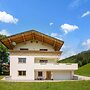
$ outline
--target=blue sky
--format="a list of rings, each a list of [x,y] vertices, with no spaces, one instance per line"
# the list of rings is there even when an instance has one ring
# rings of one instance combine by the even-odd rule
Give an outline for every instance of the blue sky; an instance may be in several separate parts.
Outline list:
[[[3,34],[10,35],[33,29],[34,29],[41,32],[51,36],[55,37],[64,41],[65,42],[63,47],[62,48],[63,53],[61,57],[62,58],[64,58],[78,53],[82,51],[90,49],[90,4],[90,0],[0,0],[0,34]]]

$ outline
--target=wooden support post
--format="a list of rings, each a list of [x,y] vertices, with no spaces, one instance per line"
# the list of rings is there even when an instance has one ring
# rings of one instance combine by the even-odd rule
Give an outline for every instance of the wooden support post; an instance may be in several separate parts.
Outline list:
[[[41,42],[42,40],[42,45],[44,41],[44,36],[42,34],[42,38]]]
[[[26,40],[25,41],[25,36],[26,35],[22,34],[23,41],[25,42]]]
[[[12,42],[10,38],[8,38],[8,39],[11,49],[13,49]]]

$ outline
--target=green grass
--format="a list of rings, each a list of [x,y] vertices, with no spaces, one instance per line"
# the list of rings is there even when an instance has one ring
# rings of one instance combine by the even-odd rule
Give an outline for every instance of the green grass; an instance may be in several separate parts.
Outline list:
[[[8,82],[2,81],[0,80],[0,90],[90,90],[90,81],[70,81],[56,82]],[[3,77],[4,76],[0,76],[0,79]]]
[[[5,76],[1,75],[0,75],[0,80]]]
[[[0,90],[90,90],[90,81],[66,81],[64,82],[0,82]]]
[[[76,71],[75,70],[75,74],[76,74],[84,76],[89,76],[90,78],[90,63],[81,67]]]

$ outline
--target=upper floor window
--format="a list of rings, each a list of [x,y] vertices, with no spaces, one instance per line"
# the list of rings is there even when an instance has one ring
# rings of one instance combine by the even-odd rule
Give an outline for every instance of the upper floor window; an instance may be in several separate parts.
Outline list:
[[[18,58],[18,63],[26,63],[26,58]]]
[[[38,41],[35,42],[38,43]]]
[[[48,60],[40,60],[40,63],[48,63]]]
[[[48,51],[48,49],[40,49],[40,51]]]
[[[28,50],[28,48],[20,48],[20,50]]]
[[[30,42],[33,43],[33,41]]]

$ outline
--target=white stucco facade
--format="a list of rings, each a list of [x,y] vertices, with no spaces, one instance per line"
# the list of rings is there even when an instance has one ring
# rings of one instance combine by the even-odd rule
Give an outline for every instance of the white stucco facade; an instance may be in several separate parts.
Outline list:
[[[37,44],[35,39],[33,42],[29,41],[23,42],[16,45],[12,51],[10,51],[10,75],[12,80],[32,80],[41,79],[52,80],[50,79],[57,80],[66,80],[73,79],[73,74],[75,69],[76,70],[78,69],[78,65],[76,64],[64,64],[66,63],[61,64],[57,63],[57,60],[59,60],[60,53],[59,55],[54,49],[53,46],[49,45],[50,44],[43,43],[40,41],[39,40]],[[25,58],[26,60],[26,62],[24,63],[19,63],[19,58]],[[18,71],[24,71],[27,73],[24,75],[20,75],[19,76]],[[20,50],[20,48],[28,48],[28,50]],[[41,49],[46,49],[49,51],[38,51]],[[40,60],[45,60],[48,62],[42,62],[41,64]]]
[[[44,49],[48,49],[48,51],[54,51],[54,48],[50,45],[43,42],[43,43],[39,41],[38,42],[37,44],[36,41],[38,40],[35,40],[31,43],[32,40],[28,41],[27,40],[24,44],[23,42],[18,44],[18,45],[15,46],[14,50],[20,50],[20,48],[28,48],[30,50],[35,50]]]

